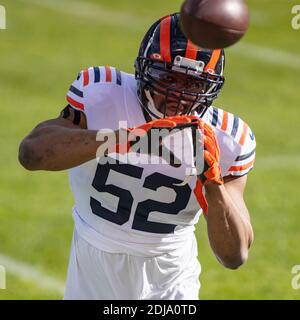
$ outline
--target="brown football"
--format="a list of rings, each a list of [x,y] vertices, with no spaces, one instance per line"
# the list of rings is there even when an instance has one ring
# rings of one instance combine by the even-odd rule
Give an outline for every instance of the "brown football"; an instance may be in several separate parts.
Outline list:
[[[246,3],[242,0],[185,0],[181,8],[181,23],[182,29],[186,36],[195,44],[203,48],[212,49],[217,49],[229,47],[239,41],[246,32],[249,25],[249,11]]]

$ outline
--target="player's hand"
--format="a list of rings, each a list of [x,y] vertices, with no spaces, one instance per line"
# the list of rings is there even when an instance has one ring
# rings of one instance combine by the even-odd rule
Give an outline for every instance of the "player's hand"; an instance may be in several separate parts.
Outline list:
[[[175,116],[162,119],[153,120],[153,121],[145,123],[140,126],[133,128],[129,128],[125,129],[127,132],[127,137],[126,141],[120,141],[116,146],[116,152],[123,154],[132,151],[136,151],[134,148],[137,143],[146,138],[147,143],[145,139],[145,144],[149,143],[149,148],[151,141],[147,140],[150,136],[152,130],[155,129],[161,130],[162,129],[166,129],[170,132],[175,129],[182,129],[196,125],[193,123],[193,116],[185,116],[181,115],[179,116]],[[155,145],[151,147],[155,150]]]
[[[205,197],[203,191],[203,187],[208,183],[214,183],[220,185],[224,183],[221,173],[220,163],[220,151],[216,137],[214,132],[212,128],[200,119],[197,121],[198,125],[198,129],[200,129],[202,133],[203,153],[204,167],[202,172],[197,174],[198,179],[194,191],[196,197],[203,211],[207,214],[208,210],[208,205]]]

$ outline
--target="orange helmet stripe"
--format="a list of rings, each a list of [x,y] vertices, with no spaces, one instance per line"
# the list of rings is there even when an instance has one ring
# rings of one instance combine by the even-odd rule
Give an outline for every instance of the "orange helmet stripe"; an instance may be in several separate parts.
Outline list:
[[[221,54],[221,49],[216,49],[218,50],[213,50],[213,52],[210,60],[206,66],[205,69],[205,71],[211,70],[215,71],[215,69]]]
[[[185,57],[191,59],[196,60],[197,55],[198,51],[198,47],[195,45],[189,40],[188,39],[187,45]]]
[[[171,25],[171,16],[169,16],[167,17],[161,21],[160,32],[160,53],[164,60],[171,63],[170,41]]]

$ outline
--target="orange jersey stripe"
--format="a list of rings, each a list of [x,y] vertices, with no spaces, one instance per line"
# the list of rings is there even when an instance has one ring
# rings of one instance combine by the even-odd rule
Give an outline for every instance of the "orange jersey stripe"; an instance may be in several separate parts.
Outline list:
[[[254,160],[244,165],[238,166],[231,166],[229,169],[229,171],[241,171],[245,170],[249,168],[254,164]]]
[[[248,130],[248,126],[244,121],[243,130],[240,140],[239,139],[239,143],[242,147],[243,146],[245,142],[246,136]]]
[[[84,106],[83,104],[76,101],[71,98],[72,97],[67,96],[67,101],[72,105],[77,108],[82,109],[80,110],[84,110]]]
[[[227,129],[228,121],[228,114],[225,110],[223,114],[222,125],[221,129],[224,131],[228,130]]]
[[[205,71],[209,71],[210,70],[214,72],[215,70],[215,68],[220,57],[221,53],[221,49],[216,49],[218,50],[213,50],[213,52],[210,60],[205,68]]]
[[[170,43],[171,20],[171,17],[169,16],[167,17],[161,21],[160,32],[160,53],[164,60],[168,62],[171,62]]]
[[[83,72],[83,78],[84,82],[83,80],[83,85],[85,86],[89,84],[89,73],[88,69],[85,69]]]
[[[105,66],[106,76],[106,82],[111,82],[112,80],[112,75],[111,68],[109,66]]]
[[[198,50],[197,46],[193,44],[189,39],[188,41],[186,51],[185,57],[191,59],[196,60]]]

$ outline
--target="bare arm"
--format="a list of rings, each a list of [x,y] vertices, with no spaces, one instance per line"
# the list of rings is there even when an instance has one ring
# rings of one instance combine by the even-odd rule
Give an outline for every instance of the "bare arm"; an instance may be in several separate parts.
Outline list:
[[[95,159],[97,150],[103,142],[96,141],[97,131],[86,129],[86,120],[84,114],[81,113],[80,123],[76,125],[73,123],[74,115],[74,110],[72,110],[67,118],[63,118],[62,115],[56,119],[46,121],[41,123],[21,142],[19,150],[19,161],[27,170],[42,170],[55,171],[68,169],[79,165],[90,160]]]
[[[235,178],[225,178],[225,185],[218,185],[210,183],[206,185],[206,194],[209,210],[206,218],[209,241],[213,251],[220,262],[226,267],[232,269],[236,269],[246,261],[248,257],[248,252],[253,240],[253,232],[248,211],[243,198],[243,195],[247,180],[247,176]]]

